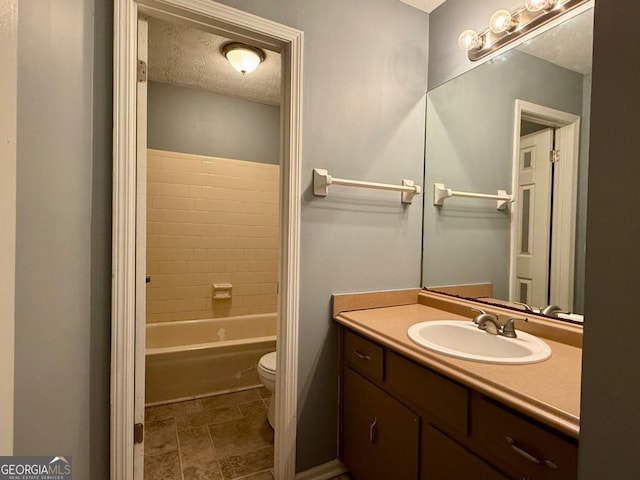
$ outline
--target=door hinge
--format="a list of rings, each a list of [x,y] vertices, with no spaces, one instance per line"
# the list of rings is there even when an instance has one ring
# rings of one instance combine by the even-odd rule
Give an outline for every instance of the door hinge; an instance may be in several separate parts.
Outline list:
[[[142,423],[137,423],[135,424],[134,425],[134,442],[135,444],[139,444],[143,442],[144,438],[144,424]]]
[[[138,82],[143,83],[147,81],[147,66],[146,62],[142,60],[138,60],[137,69],[137,80]]]
[[[560,151],[558,150],[551,150],[549,159],[551,163],[556,163],[560,161]]]

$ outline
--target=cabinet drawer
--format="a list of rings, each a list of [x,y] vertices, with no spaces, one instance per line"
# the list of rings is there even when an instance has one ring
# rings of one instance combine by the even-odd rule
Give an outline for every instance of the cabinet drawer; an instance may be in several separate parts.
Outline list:
[[[568,480],[577,478],[578,447],[571,442],[505,409],[482,397],[478,396],[473,398],[471,413],[471,434],[476,445],[505,463],[517,469],[532,480]]]
[[[382,381],[383,377],[383,348],[380,346],[366,339],[345,329],[344,340],[344,354],[346,363],[355,370],[375,380]]]
[[[452,381],[393,352],[387,352],[385,384],[396,392],[451,428],[462,434],[467,435],[469,393],[466,388]]]
[[[507,480],[509,479],[431,425],[426,424],[423,431],[422,452],[421,480],[457,480],[470,479],[493,480]]]

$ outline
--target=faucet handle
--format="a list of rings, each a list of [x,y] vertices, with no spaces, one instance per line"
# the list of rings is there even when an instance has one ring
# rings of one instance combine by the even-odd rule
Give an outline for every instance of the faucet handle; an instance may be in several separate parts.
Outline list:
[[[478,324],[480,319],[481,315],[486,315],[486,311],[481,308],[474,307],[470,307],[471,310],[479,313],[480,314],[473,319],[473,323]]]
[[[515,321],[521,321],[528,322],[528,318],[518,317],[513,317],[508,319],[504,326],[502,327],[501,332],[502,336],[510,338],[517,338],[517,336],[514,324]]]

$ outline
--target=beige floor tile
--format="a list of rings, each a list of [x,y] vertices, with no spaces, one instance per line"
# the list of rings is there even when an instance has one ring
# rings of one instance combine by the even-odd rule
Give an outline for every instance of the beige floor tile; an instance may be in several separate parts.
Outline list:
[[[178,451],[171,452],[157,455],[145,456],[144,461],[144,480],[182,480],[182,475],[180,469],[180,463]]]
[[[259,449],[268,446],[273,445],[273,431],[268,424],[265,413],[262,414],[246,417],[240,419],[209,426],[211,437],[219,459],[226,456],[232,455],[236,455]]]
[[[216,455],[208,429],[205,425],[204,426],[182,431],[178,433],[178,442],[183,468],[194,465],[204,464],[212,460],[216,460]]]
[[[259,399],[260,398],[256,390],[258,389],[252,389],[243,391],[209,397],[201,399],[202,403],[204,409],[214,409],[224,407],[229,407],[236,406],[243,403],[248,403]]]
[[[273,447],[269,446],[264,448],[247,452],[242,454],[238,454],[221,457],[219,461],[221,470],[225,480],[239,479],[248,475],[264,471],[273,466]],[[265,480],[269,478],[268,476],[256,477],[260,480]],[[269,475],[271,473],[265,472]]]
[[[193,400],[150,407],[145,408],[145,420],[146,422],[163,420],[172,417],[194,413],[203,410],[202,404],[200,399]]]
[[[223,480],[223,478],[218,462],[214,460],[210,460],[210,461],[189,466],[183,468],[183,472],[184,480]]]
[[[274,478],[273,474],[271,470],[268,470],[264,471],[253,474],[243,477],[238,478],[237,480],[274,480]]]
[[[261,399],[255,401],[239,405],[238,407],[242,415],[246,417],[247,416],[257,415],[265,413],[267,408],[263,400]]]
[[[183,416],[178,416],[175,418],[178,432],[196,427],[205,426],[219,423],[241,418],[242,414],[237,406],[232,406],[228,407],[224,407],[208,409]]]
[[[145,442],[145,455],[154,455],[178,450],[176,430],[174,419],[170,418],[170,419],[154,422],[150,422],[146,423]]]
[[[263,386],[257,389],[256,390],[260,397],[263,398],[269,398],[272,396],[272,392],[267,389],[267,388]]]

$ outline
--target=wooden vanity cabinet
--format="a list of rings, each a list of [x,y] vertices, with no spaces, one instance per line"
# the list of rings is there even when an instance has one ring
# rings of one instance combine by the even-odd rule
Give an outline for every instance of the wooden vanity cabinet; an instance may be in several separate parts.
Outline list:
[[[344,370],[344,391],[342,436],[344,444],[343,459],[357,479],[372,479],[416,480],[418,475],[419,421],[418,416],[389,395],[349,368]]]
[[[341,331],[341,443],[341,458],[356,480],[572,480],[577,478],[577,443],[476,392],[342,326]]]
[[[421,480],[469,480],[473,479],[484,480],[508,480],[508,478],[493,468],[488,464],[432,425],[426,424],[422,436],[422,459]]]

